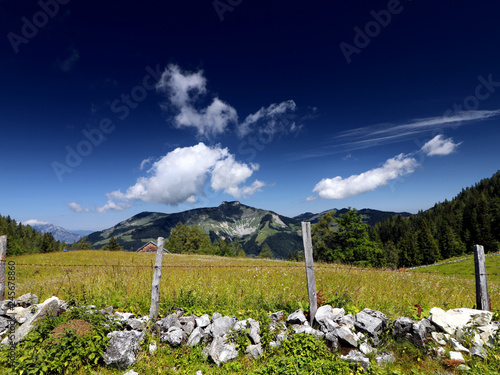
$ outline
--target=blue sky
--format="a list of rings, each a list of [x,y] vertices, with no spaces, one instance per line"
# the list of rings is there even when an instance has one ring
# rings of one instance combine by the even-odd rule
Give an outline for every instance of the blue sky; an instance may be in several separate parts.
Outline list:
[[[234,200],[289,216],[345,207],[417,212],[456,195],[460,190],[494,174],[500,167],[500,43],[499,4],[492,1],[436,2],[411,0],[372,1],[356,4],[320,1],[271,1],[226,0],[179,2],[149,1],[145,4],[127,1],[104,4],[94,1],[58,0],[24,1],[0,0],[1,164],[0,213],[20,221],[37,220],[76,230],[102,230],[143,211],[176,212]]]

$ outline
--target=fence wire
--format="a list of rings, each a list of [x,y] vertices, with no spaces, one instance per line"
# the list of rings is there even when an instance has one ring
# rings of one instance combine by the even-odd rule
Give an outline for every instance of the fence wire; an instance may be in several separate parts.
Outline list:
[[[398,273],[429,274],[440,276],[453,276],[457,275],[476,276],[500,276],[500,273],[490,273],[482,274],[471,272],[457,272],[453,273],[417,271],[413,269],[399,269],[395,270],[389,269],[364,268],[360,267],[350,267],[348,271],[372,271]],[[112,264],[38,264],[16,263],[16,266],[38,267],[43,268],[43,267],[74,268],[102,267],[121,268],[149,268],[153,269],[157,266],[153,264],[147,265],[134,265]],[[282,268],[289,268],[304,269],[306,265],[162,265],[161,268],[186,268],[190,269],[199,268],[249,268],[263,269]],[[342,269],[347,269],[344,267],[338,267],[330,265],[321,265],[314,265],[314,269],[327,269],[331,270]]]

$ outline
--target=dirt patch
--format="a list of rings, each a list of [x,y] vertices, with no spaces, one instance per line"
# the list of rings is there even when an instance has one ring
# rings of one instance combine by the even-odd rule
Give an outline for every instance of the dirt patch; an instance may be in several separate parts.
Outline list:
[[[83,337],[91,333],[92,329],[91,324],[85,321],[78,319],[74,319],[60,325],[50,332],[54,338],[52,343],[57,344],[58,342],[58,338],[63,337],[67,329],[74,331],[78,337]]]

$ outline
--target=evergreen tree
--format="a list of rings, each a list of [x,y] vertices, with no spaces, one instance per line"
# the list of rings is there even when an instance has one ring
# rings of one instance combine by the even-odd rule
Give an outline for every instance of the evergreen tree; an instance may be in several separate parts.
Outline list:
[[[260,258],[273,259],[274,257],[272,252],[268,244],[266,243],[263,244],[262,249],[258,257]]]
[[[212,246],[209,235],[199,228],[200,227],[186,225],[179,222],[171,232],[165,246],[171,253],[194,254],[216,254],[217,250],[215,246]]]
[[[92,244],[88,241],[88,237],[86,236],[85,236],[77,242],[75,248],[81,250],[91,250],[92,248]]]
[[[425,219],[420,220],[419,230],[417,234],[417,242],[419,251],[422,255],[423,260],[424,264],[430,264],[435,262],[440,259],[440,255],[438,246],[432,234],[430,227]]]
[[[123,249],[119,244],[115,238],[116,237],[111,237],[107,245],[103,247],[103,250],[114,251],[123,251]]]

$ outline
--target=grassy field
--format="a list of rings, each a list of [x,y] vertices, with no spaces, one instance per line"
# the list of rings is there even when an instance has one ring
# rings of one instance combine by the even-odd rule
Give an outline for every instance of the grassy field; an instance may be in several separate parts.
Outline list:
[[[415,272],[424,273],[430,273],[448,276],[456,275],[458,277],[464,279],[474,280],[475,278],[474,258],[469,256],[466,259],[462,258],[457,258],[458,262],[454,263],[449,263],[439,264],[432,266],[415,269]],[[500,255],[496,256],[486,256],[486,269],[488,276],[488,282],[500,283]]]
[[[165,316],[177,307],[198,315],[216,312],[240,318],[261,318],[271,312],[282,310],[289,314],[299,308],[308,309],[304,263],[242,258],[168,254],[164,255],[160,293],[160,316]],[[15,280],[17,296],[33,291],[42,301],[53,295],[65,300],[75,299],[85,304],[93,304],[100,308],[112,305],[117,310],[148,316],[155,255],[123,252],[82,251],[76,252],[28,255],[7,258],[16,264]],[[423,268],[426,273],[356,268],[338,265],[316,264],[315,269],[318,293],[324,303],[346,307],[349,312],[354,313],[366,307],[382,311],[391,319],[402,316],[413,317],[417,309],[414,305],[419,304],[427,311],[434,306],[445,308],[472,307],[475,301],[475,282],[466,275],[452,276],[452,267],[463,267],[466,262],[445,266],[446,274],[440,274],[437,268]],[[204,374],[339,374],[352,375],[361,373],[338,358],[337,354],[328,352],[323,343],[315,343],[313,339],[300,337],[278,350],[267,352],[260,360],[252,361],[243,356],[219,368],[201,357],[202,347],[174,349],[149,336],[148,340],[156,340],[160,349],[154,354],[140,353],[133,368],[142,375],[173,374],[193,374],[199,369]],[[434,374],[438,371],[457,372],[440,361],[433,360],[407,342],[389,341],[378,350],[394,352],[398,360],[384,369],[373,365],[367,374]],[[469,374],[498,374],[500,351],[494,351],[487,361],[476,359],[468,364],[474,368]],[[88,369],[73,370],[63,373],[80,374],[122,375],[125,371],[101,365]],[[491,279],[489,286],[493,306],[500,306],[500,282]],[[42,342],[17,355],[26,361]],[[498,273],[498,263],[494,262],[488,266],[488,272]],[[7,369],[0,366],[0,373],[6,373]],[[68,349],[61,349],[63,355]]]
[[[304,264],[292,262],[239,258],[169,254],[164,256],[160,294],[160,313],[166,313],[170,307],[181,307],[196,314],[217,312],[238,316],[251,316],[254,311],[271,312],[281,310],[292,312],[301,307],[307,307],[307,294]],[[82,251],[76,252],[29,255],[8,258],[16,263],[16,290],[18,295],[30,292],[37,294],[42,300],[54,295],[62,299],[79,298],[100,307],[112,305],[117,309],[147,315],[149,311],[150,294],[154,260],[155,255],[123,252]],[[471,307],[475,304],[475,286],[469,261],[403,272],[353,268],[348,266],[320,264],[315,265],[317,288],[326,302],[341,298],[347,299],[360,310],[366,307],[382,311],[392,319],[403,315],[408,317],[417,309],[413,306],[418,303],[425,308],[436,306],[444,308]],[[489,287],[493,306],[500,306],[500,279],[489,278]],[[500,259],[488,258],[488,273],[500,273]]]

